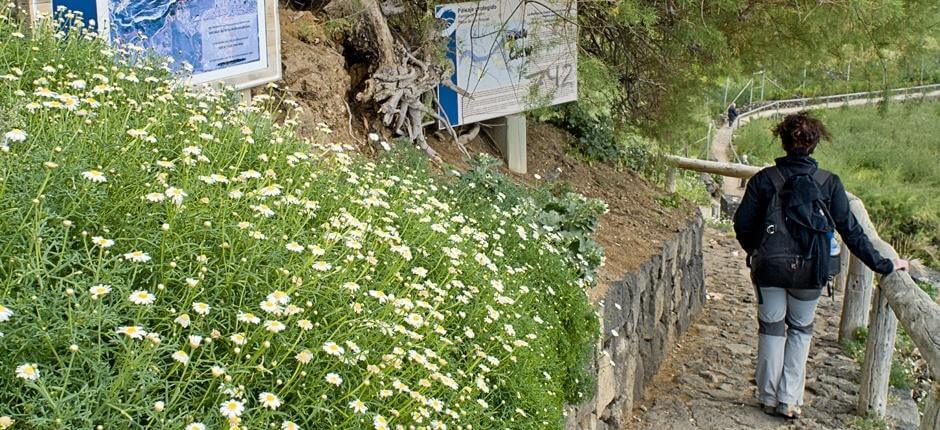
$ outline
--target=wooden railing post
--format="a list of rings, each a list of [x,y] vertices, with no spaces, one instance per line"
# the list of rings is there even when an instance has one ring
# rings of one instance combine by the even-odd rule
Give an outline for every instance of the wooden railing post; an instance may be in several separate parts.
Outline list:
[[[894,346],[898,324],[898,320],[888,303],[887,299],[878,288],[874,293],[867,341],[864,360],[861,364],[861,379],[859,389],[857,411],[858,415],[863,416],[873,413],[883,417],[886,411],[888,391]]]
[[[869,322],[869,313],[872,296],[873,272],[852,254],[848,267],[843,298],[842,314],[839,327],[839,341],[849,340],[853,339],[857,329],[867,327]]]
[[[845,290],[848,276],[849,264],[851,256],[849,249],[844,243],[842,243],[840,253],[840,269],[834,280],[834,292],[842,292]]]
[[[853,255],[850,259],[845,287],[842,314],[839,329],[839,341],[852,339],[857,329],[868,326],[869,320],[869,314],[872,298],[872,291],[873,273],[863,262]],[[867,231],[874,231],[871,221],[863,204],[859,198],[850,199],[850,209],[859,223]]]
[[[666,179],[666,191],[669,193],[675,193],[677,189],[676,177],[677,173],[677,168],[671,167],[667,170]]]
[[[932,387],[932,392],[929,394],[922,418],[921,419],[920,430],[933,430],[940,429],[940,382],[935,381]]]

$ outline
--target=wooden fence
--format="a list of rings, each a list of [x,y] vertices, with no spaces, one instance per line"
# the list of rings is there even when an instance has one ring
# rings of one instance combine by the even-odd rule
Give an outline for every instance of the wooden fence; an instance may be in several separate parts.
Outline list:
[[[851,337],[859,327],[869,327],[858,397],[857,412],[861,417],[871,414],[883,416],[886,411],[892,356],[899,322],[911,338],[930,369],[931,390],[920,426],[920,430],[940,430],[940,344],[940,306],[918,287],[906,271],[898,271],[882,277],[875,286],[873,272],[854,256],[850,256],[844,276],[837,279],[844,287],[843,313],[840,323],[840,339]],[[678,168],[739,178],[750,178],[762,168],[740,164],[715,162],[668,155],[667,162]],[[897,252],[879,236],[861,200],[848,192],[850,209],[882,256],[893,259],[898,258]]]

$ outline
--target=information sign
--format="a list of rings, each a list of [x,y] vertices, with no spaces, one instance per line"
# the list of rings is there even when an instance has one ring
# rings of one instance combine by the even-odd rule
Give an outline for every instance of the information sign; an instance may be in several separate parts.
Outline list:
[[[436,16],[444,22],[443,36],[448,39],[448,58],[453,62],[455,71],[450,81],[463,91],[457,91],[442,85],[439,89],[441,105],[440,114],[453,125],[461,125],[521,112],[535,107],[553,105],[577,100],[577,14],[575,1],[555,0],[537,1],[515,0],[483,0],[481,1],[440,5],[436,7]]]

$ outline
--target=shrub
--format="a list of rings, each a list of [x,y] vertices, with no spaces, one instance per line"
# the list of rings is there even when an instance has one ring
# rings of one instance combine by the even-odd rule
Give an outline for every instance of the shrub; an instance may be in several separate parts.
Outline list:
[[[277,124],[269,110],[290,118],[292,108],[260,95],[252,105],[235,105],[230,94],[185,89],[160,65],[141,57],[131,65],[124,52],[78,34],[53,33],[47,25],[29,33],[18,23],[0,16],[0,136],[4,136],[0,164],[0,362],[0,415],[16,420],[16,428],[219,428],[227,424],[235,428],[494,428],[541,429],[561,426],[563,401],[577,399],[585,381],[583,359],[596,334],[596,320],[580,286],[582,273],[561,245],[568,239],[531,221],[531,212],[489,202],[473,181],[449,183],[391,157],[371,163],[330,144],[326,125],[313,141],[297,139],[290,119]]]

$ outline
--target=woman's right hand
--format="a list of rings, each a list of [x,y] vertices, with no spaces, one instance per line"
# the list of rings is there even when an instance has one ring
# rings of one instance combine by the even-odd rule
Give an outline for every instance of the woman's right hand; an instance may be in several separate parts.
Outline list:
[[[896,271],[905,270],[909,270],[910,265],[909,261],[904,259],[895,259],[894,261],[893,259],[894,269]]]

